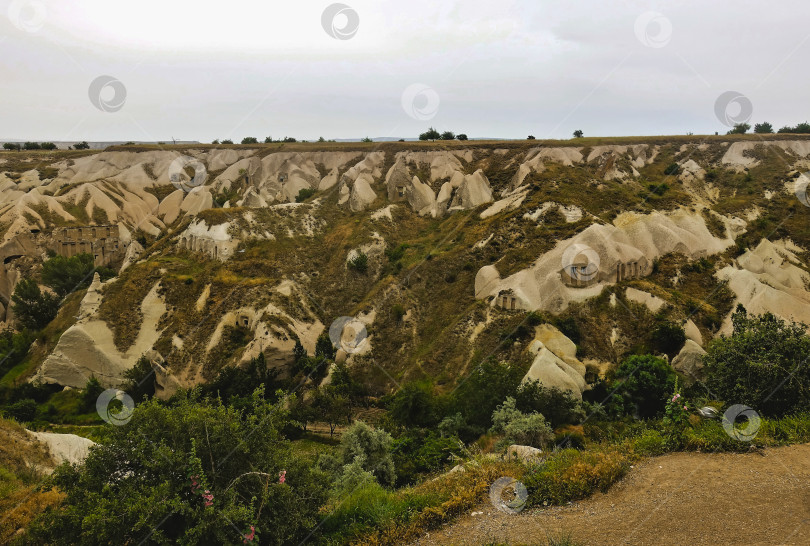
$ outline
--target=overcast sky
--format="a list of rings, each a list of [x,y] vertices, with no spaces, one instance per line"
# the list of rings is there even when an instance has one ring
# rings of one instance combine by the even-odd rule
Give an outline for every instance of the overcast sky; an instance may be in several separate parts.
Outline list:
[[[715,115],[715,102],[723,92],[736,91],[748,98],[753,108],[752,122],[768,120],[777,128],[809,119],[807,56],[810,52],[809,1],[693,0],[655,2],[606,0],[388,1],[345,0],[343,9],[329,1],[217,0],[0,0],[0,138],[43,140],[209,140],[295,136],[300,139],[370,137],[415,137],[430,125],[478,137],[521,138],[568,138],[576,128],[590,135],[705,134],[728,130]],[[738,100],[729,108],[746,109]]]

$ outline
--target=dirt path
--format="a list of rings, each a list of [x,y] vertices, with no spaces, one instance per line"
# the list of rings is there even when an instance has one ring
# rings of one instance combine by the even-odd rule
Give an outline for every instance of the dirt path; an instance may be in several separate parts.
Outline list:
[[[546,536],[570,535],[577,544],[594,545],[810,545],[810,444],[765,450],[764,454],[715,454],[677,453],[648,460],[634,467],[627,477],[608,492],[564,507],[528,510],[518,515],[505,514],[486,504],[461,519],[422,538],[414,544],[463,544],[467,546],[495,541],[510,544],[546,544]]]

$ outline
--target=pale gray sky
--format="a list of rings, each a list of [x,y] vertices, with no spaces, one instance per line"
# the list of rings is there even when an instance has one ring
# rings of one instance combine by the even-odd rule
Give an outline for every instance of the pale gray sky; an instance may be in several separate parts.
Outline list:
[[[477,137],[568,138],[575,128],[589,135],[639,135],[725,132],[726,128],[715,116],[715,100],[730,89],[748,97],[753,105],[752,123],[768,119],[776,128],[810,119],[807,102],[810,4],[805,0],[677,0],[659,2],[603,0],[396,1],[342,0],[349,10],[332,9],[336,39],[322,23],[324,11],[335,2],[315,0],[292,2],[241,0],[0,0],[0,138],[43,140],[198,140],[289,135],[299,138],[412,137],[432,125]],[[121,82],[104,88],[95,106],[88,93],[92,81],[107,75]],[[115,85],[125,88],[125,102],[115,97]]]

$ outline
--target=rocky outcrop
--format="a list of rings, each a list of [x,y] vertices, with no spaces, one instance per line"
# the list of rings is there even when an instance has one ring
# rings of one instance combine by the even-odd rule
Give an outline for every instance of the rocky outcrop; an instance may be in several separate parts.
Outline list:
[[[546,388],[556,388],[569,392],[579,399],[586,386],[584,378],[585,374],[585,366],[576,357],[576,345],[553,326],[545,324],[536,327],[535,340],[530,343],[528,350],[535,356],[531,366],[524,377],[522,382],[537,380]]]
[[[583,301],[600,293],[604,285],[629,278],[637,278],[650,273],[653,259],[668,253],[675,252],[694,258],[721,252],[733,243],[736,231],[730,233],[731,237],[724,239],[713,236],[709,231],[702,216],[698,213],[683,208],[669,213],[656,212],[651,214],[624,213],[618,216],[612,224],[593,224],[575,236],[560,242],[550,251],[542,255],[532,266],[491,285],[487,293],[476,291],[478,297],[496,296],[500,291],[511,289],[523,309],[559,312],[565,309],[571,301]]]
[[[685,345],[672,361],[672,367],[692,381],[701,381],[704,379],[703,366],[704,368],[703,356],[707,353],[699,345],[690,339],[687,339]]]
[[[86,458],[92,446],[96,445],[95,442],[83,437],[72,434],[67,434],[44,432],[37,432],[27,431],[32,438],[46,446],[51,457],[56,465],[66,462],[70,464],[81,464]]]
[[[788,241],[772,242],[764,238],[755,249],[749,250],[737,259],[735,264],[728,266],[717,272],[718,278],[728,281],[729,287],[737,296],[732,309],[740,302],[750,314],[771,313],[784,319],[810,324],[810,274],[798,265],[800,262],[796,254],[800,249]],[[720,332],[730,334],[732,330],[730,315],[725,319]]]
[[[81,303],[79,320],[62,334],[55,348],[38,369],[32,378],[32,382],[54,383],[79,388],[83,388],[91,376],[95,376],[105,387],[118,387],[124,380],[123,373],[134,366],[140,356],[150,350],[159,337],[158,322],[166,311],[166,307],[158,291],[159,283],[154,285],[141,304],[143,319],[138,335],[132,345],[124,352],[119,351],[114,344],[112,332],[104,321],[98,319],[93,309],[97,309],[102,287],[95,279]]]
[[[177,242],[179,248],[208,254],[212,259],[226,260],[231,257],[241,241],[231,235],[229,222],[208,227],[204,221],[200,220],[190,224],[180,235]]]
[[[460,183],[455,193],[450,205],[449,210],[465,210],[475,208],[483,204],[488,203],[493,201],[492,190],[488,180],[480,169],[473,174],[464,177],[464,181]]]

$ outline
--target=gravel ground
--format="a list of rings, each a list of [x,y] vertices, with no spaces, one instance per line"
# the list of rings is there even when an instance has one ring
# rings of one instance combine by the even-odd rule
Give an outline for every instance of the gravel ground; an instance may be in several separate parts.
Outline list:
[[[487,502],[449,525],[425,535],[413,544],[423,545],[454,544],[470,545],[497,542],[509,544],[547,544],[547,537],[570,536],[577,545],[810,545],[810,444],[768,449],[760,453],[738,454],[677,453],[647,460],[633,468],[625,478],[605,494],[598,493],[590,498],[567,506],[528,510],[516,515],[499,512]]]

